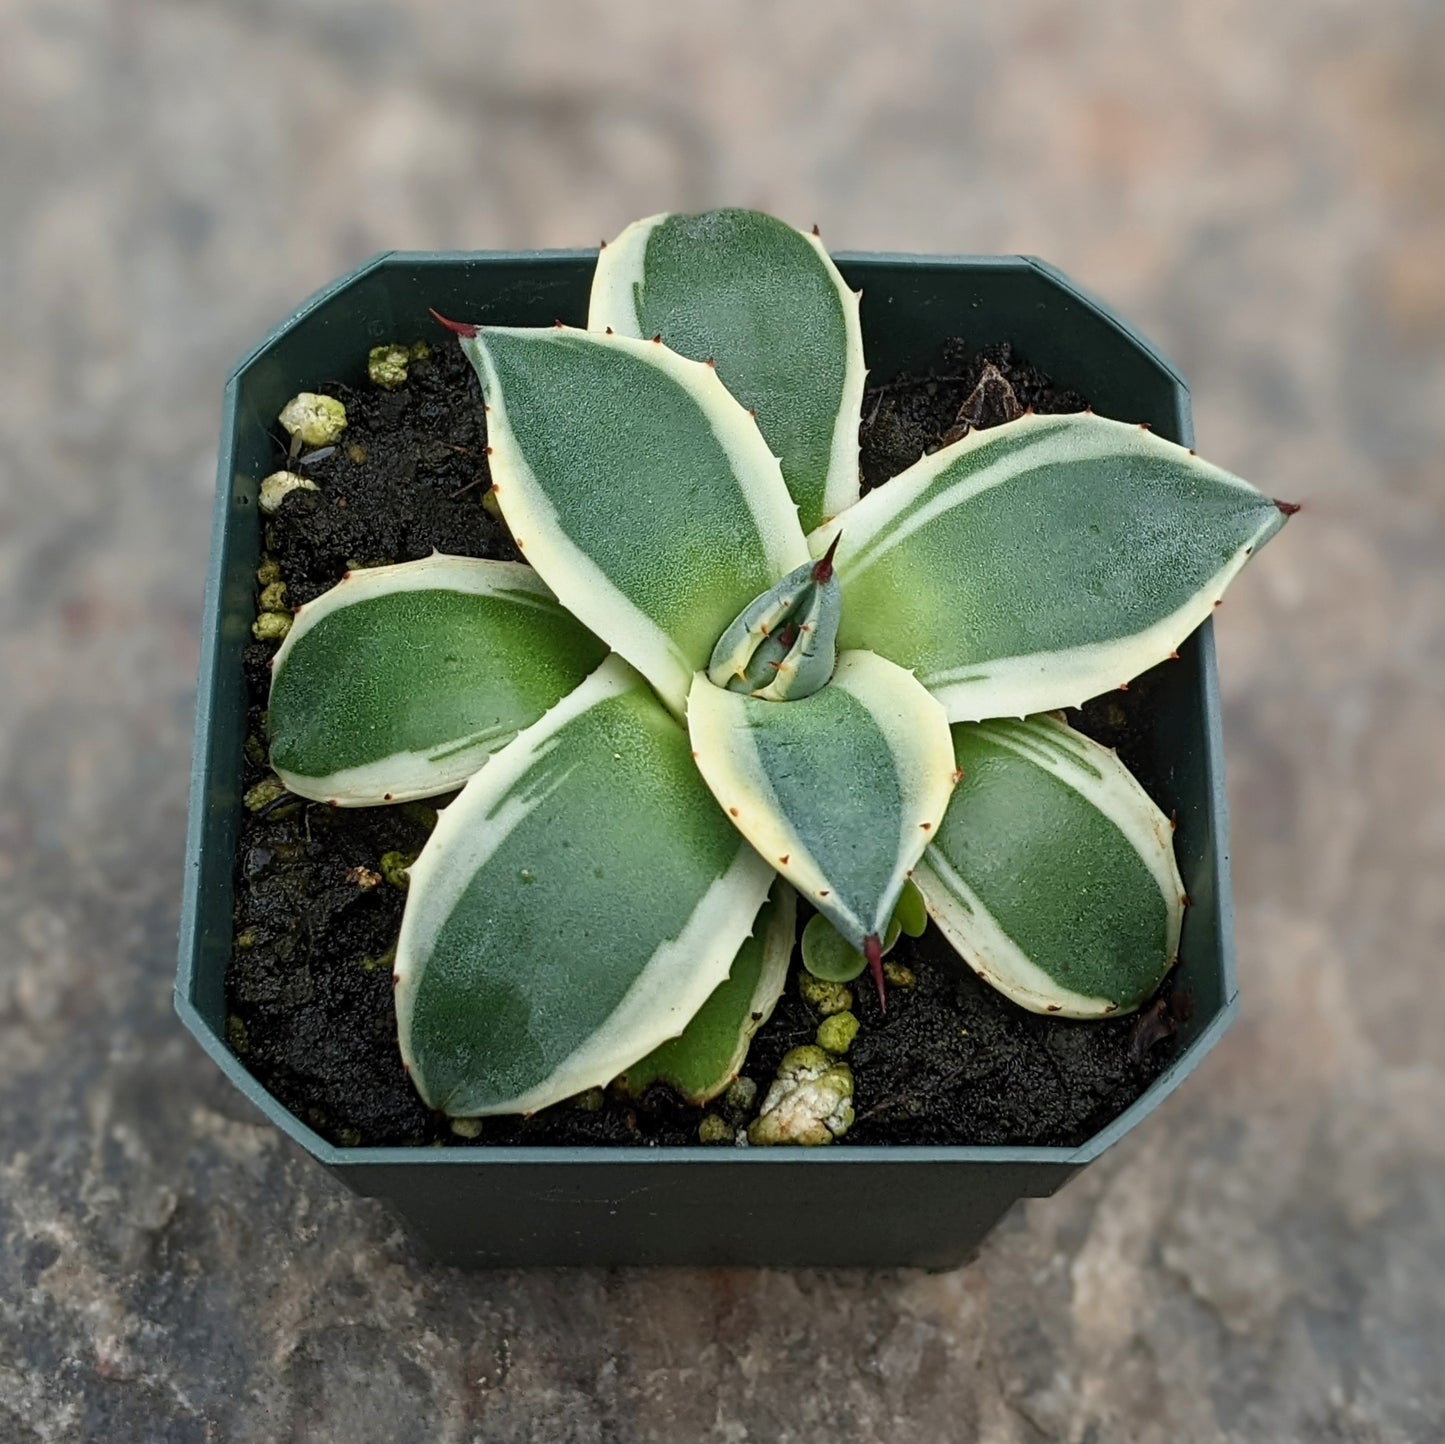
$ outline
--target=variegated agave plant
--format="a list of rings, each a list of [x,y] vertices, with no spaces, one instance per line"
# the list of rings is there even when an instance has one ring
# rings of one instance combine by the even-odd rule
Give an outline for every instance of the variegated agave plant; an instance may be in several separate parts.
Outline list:
[[[421,1096],[453,1117],[533,1111],[594,1085],[665,1078],[698,1102],[725,1088],[780,992],[795,941],[798,893],[873,967],[910,875],[940,930],[979,975],[1027,1008],[1087,1019],[1134,1008],[1156,988],[1175,957],[1184,901],[1168,823],[1115,756],[1047,714],[1123,684],[1170,654],[1206,616],[1246,559],[1282,525],[1284,509],[1242,481],[1139,428],[1087,414],[1025,417],[942,448],[859,501],[858,432],[865,371],[857,301],[817,239],[754,212],[643,220],[601,253],[586,330],[452,326],[483,383],[495,500],[530,565],[444,557],[354,573],[299,614],[275,661],[269,714],[274,768],[292,792],[345,806],[369,806],[461,789],[412,870],[394,977],[400,1047]]]

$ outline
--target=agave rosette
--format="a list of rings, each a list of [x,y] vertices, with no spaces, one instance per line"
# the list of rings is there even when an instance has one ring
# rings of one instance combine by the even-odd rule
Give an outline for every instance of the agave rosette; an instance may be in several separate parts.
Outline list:
[[[1117,758],[1049,714],[1121,685],[1174,652],[1285,514],[1247,483],[1138,427],[1088,414],[1024,417],[941,448],[860,500],[857,440],[865,371],[857,300],[816,238],[752,211],[640,221],[601,252],[586,329],[453,326],[483,385],[494,496],[527,565],[447,556],[356,573],[300,612],[275,661],[270,708],[273,765],[290,791],[343,806],[369,806],[460,790],[413,868],[394,974],[400,1049],[422,1097],[453,1117],[534,1111],[594,1085],[666,1080],[700,1103],[725,1088],[780,994],[796,938],[799,894],[873,967],[910,876],[940,930],[971,968],[1024,1007],[1085,1019],[1133,1009],[1153,992],[1176,957],[1184,900],[1168,822]]]

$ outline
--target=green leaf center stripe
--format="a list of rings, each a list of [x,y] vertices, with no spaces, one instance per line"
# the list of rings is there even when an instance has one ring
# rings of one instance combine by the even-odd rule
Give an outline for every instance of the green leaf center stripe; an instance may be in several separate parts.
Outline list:
[[[839,646],[870,648],[915,671],[956,721],[1022,715],[1075,704],[1124,683],[1164,658],[1207,617],[1230,580],[1284,521],[1274,504],[1245,483],[1140,429],[1096,417],[1029,417],[971,437],[926,459],[866,497],[848,515],[836,563],[844,594]],[[824,528],[809,539],[815,551],[832,538]]]
[[[1055,977],[1032,961],[980,898],[940,853],[930,850],[915,868],[915,878],[929,903],[930,914],[952,944],[979,977],[1028,1010],[1040,1013],[1052,1012],[1071,1018],[1097,1018],[1119,1012],[1121,1006],[1106,996],[1096,996],[1062,985]]]
[[[599,663],[606,649],[558,604],[534,571],[520,564],[436,555],[421,561],[357,571],[301,610],[275,660],[269,708],[272,762],[284,782],[298,794],[350,806],[438,794],[460,785],[502,744],[564,696]]]
[[[1001,719],[980,725],[991,742],[1035,762],[1105,816],[1116,826],[1149,870],[1161,895],[1182,908],[1185,892],[1173,852],[1173,826],[1141,784],[1114,754],[1053,717],[1037,716],[1020,721]]]
[[[870,933],[882,934],[905,879],[947,806],[953,763],[949,734],[941,711],[906,672],[871,654],[853,653],[841,656],[832,682],[806,699],[779,704],[717,689],[700,674],[690,695],[688,721],[699,768],[744,835],[857,948]]]
[[[888,482],[888,488],[898,487],[898,496],[885,495],[885,488],[877,488],[849,515],[846,537],[836,561],[841,575],[859,577],[890,551],[932,521],[995,486],[1014,479],[1033,467],[1055,464],[1059,456],[1047,454],[1051,428],[1030,426],[1027,418],[1004,436],[1005,427],[973,432],[956,444],[929,455]],[[974,470],[970,465],[974,453],[987,446],[989,458],[986,464]],[[1095,448],[1100,456],[1110,454],[1106,446]],[[871,502],[871,498],[884,496],[883,502]]]
[[[962,956],[987,980],[1025,1007],[1083,1018],[1134,1008],[1154,990],[1177,953],[1184,905],[1183,888],[1174,858],[1171,825],[1116,756],[1051,717],[1035,717],[1023,722],[964,724],[952,729],[962,778],[938,835],[914,873],[931,913]]]
[[[708,366],[686,360],[651,342],[557,328],[539,331],[488,327],[462,345],[480,373],[488,403],[493,475],[499,504],[521,548],[564,605],[642,671],[679,714],[694,670],[706,663],[716,639],[746,603],[808,559],[806,544],[775,460],[752,422]]]
[[[414,868],[397,958],[397,1013],[403,1054],[426,1101],[458,1117],[535,1110],[610,1079],[683,1028],[725,977],[769,888],[772,874],[718,813],[692,763],[685,735],[634,672],[612,657],[578,689],[495,757],[448,808]]]
[[[849,904],[854,899],[886,896],[897,868],[906,808],[897,761],[864,702],[848,690],[845,672],[828,694],[825,718],[804,709],[807,703],[770,704],[764,701],[748,709],[747,733],[760,779],[766,779],[770,804],[785,818],[807,817],[806,839],[794,833],[816,869],[820,889],[829,885],[860,936],[873,931],[873,918],[860,916]],[[829,775],[821,779],[812,754],[826,752]]]
[[[850,507],[858,497],[858,429],[865,376],[858,297],[844,281],[819,240],[769,216],[741,209],[721,209],[698,215],[658,215],[632,225],[601,251],[593,285],[588,327],[597,332],[608,326],[628,336],[660,336],[668,347],[695,360],[715,359],[722,381],[744,406],[755,409],[759,428],[781,460],[783,475],[808,528]]]

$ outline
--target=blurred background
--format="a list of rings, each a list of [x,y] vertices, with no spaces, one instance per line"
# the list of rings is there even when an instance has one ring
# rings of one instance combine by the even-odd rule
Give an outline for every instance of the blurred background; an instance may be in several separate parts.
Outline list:
[[[1445,10],[1431,0],[1101,1],[678,4],[424,0],[0,0],[0,1393],[0,1441],[643,1441],[980,1440],[987,1444],[1439,1440],[1445,1433],[1445,1006]],[[715,1272],[462,1276],[420,1262],[378,1208],[353,1198],[249,1112],[173,1020],[170,1002],[199,615],[221,384],[230,364],[307,293],[378,249],[590,246],[644,213],[752,204],[821,230],[834,248],[1038,253],[1113,302],[1177,361],[1193,383],[1200,449],[1307,511],[1233,590],[1219,617],[1244,997],[1241,1022],[1178,1096],[1060,1196],[1016,1209],[969,1269],[951,1275]]]

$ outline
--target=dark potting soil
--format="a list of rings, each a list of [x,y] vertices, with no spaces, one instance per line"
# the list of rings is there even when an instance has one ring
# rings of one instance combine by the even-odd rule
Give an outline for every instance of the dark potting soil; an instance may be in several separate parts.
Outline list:
[[[400,1064],[392,1005],[391,965],[406,893],[382,874],[419,851],[437,818],[430,804],[339,811],[285,795],[242,819],[236,863],[235,944],[227,978],[229,1041],[264,1086],[325,1137],[344,1145],[465,1143],[418,1098]],[[889,960],[913,971],[914,985],[893,987],[883,1014],[865,976],[852,988],[861,1029],[848,1057],[855,1075],[856,1122],[841,1145],[904,1143],[1078,1145],[1122,1111],[1173,1058],[1173,1030],[1188,1004],[1167,979],[1158,999],[1134,1017],[1077,1023],[1025,1012],[979,981],[931,925],[922,939],[901,938]],[[417,559],[432,552],[520,560],[505,528],[486,508],[485,418],[476,377],[449,337],[438,337],[398,391],[317,383],[346,403],[349,425],[336,448],[289,461],[278,438],[276,463],[312,476],[320,490],[293,492],[265,525],[264,553],[279,566],[290,606],[304,604],[337,582],[350,566]],[[1084,398],[1058,387],[1003,344],[974,351],[958,339],[929,375],[895,377],[866,395],[860,439],[865,492],[965,428],[1000,424],[1024,408],[1054,412],[1083,409]],[[531,1117],[485,1119],[475,1144],[696,1144],[701,1113],[660,1085],[638,1100],[598,1092]],[[1147,745],[1153,688],[1148,674],[1123,692],[1093,702],[1069,720],[1120,753],[1147,789],[1158,794]],[[787,1049],[813,1040],[820,1019],[797,991],[795,977],[753,1044],[743,1072],[764,1091]],[[250,702],[244,786],[267,780],[264,715],[274,643],[254,642],[244,654]]]

